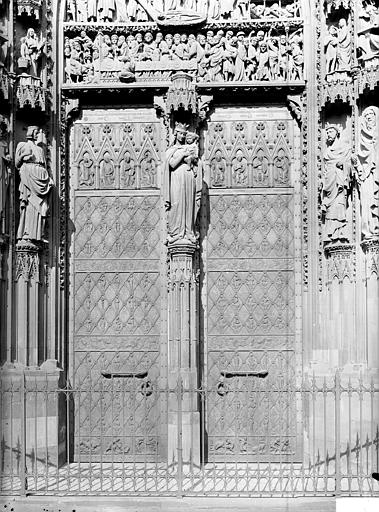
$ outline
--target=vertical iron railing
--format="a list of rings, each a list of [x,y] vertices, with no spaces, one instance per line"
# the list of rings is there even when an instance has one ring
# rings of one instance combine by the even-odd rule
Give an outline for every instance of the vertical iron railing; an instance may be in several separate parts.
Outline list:
[[[245,387],[241,379],[234,388],[231,384],[221,396],[216,388],[187,389],[179,376],[175,387],[159,388],[158,381],[144,388],[139,379],[99,382],[53,390],[48,381],[27,380],[21,371],[18,382],[2,383],[0,400],[3,419],[1,437],[1,493],[22,495],[37,494],[84,494],[253,496],[378,495],[379,485],[370,476],[379,469],[379,388],[372,379],[346,378],[339,372],[327,378],[314,376],[296,389],[290,389],[287,383],[280,383],[278,390],[259,384]],[[292,418],[287,416],[288,428],[277,430],[278,420],[272,404],[284,404],[291,399],[298,404],[305,419],[304,429],[293,434],[290,425]],[[188,425],[187,406],[183,414],[183,404],[198,403],[201,427]],[[173,441],[165,438],[171,420],[176,422],[176,448],[174,457],[172,451]],[[176,419],[169,413],[169,402],[177,404]],[[217,430],[213,432],[216,404],[218,408]],[[265,413],[265,418],[256,416],[260,406]],[[200,463],[193,458],[195,453],[200,454]]]

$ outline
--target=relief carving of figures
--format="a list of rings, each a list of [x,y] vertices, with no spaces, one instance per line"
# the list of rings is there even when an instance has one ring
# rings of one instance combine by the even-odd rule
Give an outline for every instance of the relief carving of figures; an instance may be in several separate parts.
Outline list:
[[[130,151],[125,151],[123,158],[120,164],[120,181],[121,187],[126,189],[135,188],[136,180],[136,176],[135,163],[131,156]]]
[[[366,61],[379,56],[379,5],[371,0],[363,0],[361,5],[358,9],[359,22],[358,23],[358,45],[359,57],[364,61]]]
[[[362,238],[367,239],[379,236],[379,111],[378,107],[370,106],[363,111],[361,118],[358,155],[353,155],[352,160],[360,192],[361,214],[361,226]]]
[[[15,164],[20,173],[20,183],[19,187],[20,197],[20,218],[17,235],[18,240],[46,241],[44,237],[45,221],[48,213],[49,205],[48,201],[53,182],[46,167],[46,163],[44,150],[39,143],[40,129],[35,126],[29,126],[26,134],[27,142],[21,142],[17,145],[15,157]]]
[[[114,188],[115,178],[115,167],[110,155],[109,151],[105,151],[102,159],[100,163],[100,181],[102,188]]]
[[[88,151],[85,151],[82,158],[79,163],[79,187],[83,188],[84,187],[92,188],[95,183],[95,176],[94,163]]]
[[[226,165],[225,160],[222,153],[220,149],[217,149],[213,157],[210,162],[211,178],[211,183],[213,187],[225,187],[226,183],[225,181],[226,169]]]
[[[202,167],[199,157],[198,138],[197,134],[188,131],[187,126],[180,123],[176,123],[174,134],[175,139],[173,144],[166,152],[166,159],[164,173],[164,197],[166,210],[168,211],[168,242],[172,243],[177,241],[186,240],[193,243],[196,243],[195,227],[195,223],[199,207],[202,187]]]
[[[233,184],[236,186],[247,186],[248,182],[248,166],[246,157],[244,155],[242,150],[238,149],[235,156],[232,161],[232,174]]]
[[[44,51],[46,40],[41,35],[39,38],[32,27],[27,30],[26,36],[21,38],[20,52],[20,56],[18,60],[18,66],[22,73],[25,73],[36,78],[41,78],[41,58]]]
[[[150,32],[133,34],[126,32],[122,34],[111,34],[99,32],[92,40],[83,30],[78,37],[70,38],[66,37],[64,43],[66,81],[71,83],[105,81],[130,81],[136,79],[146,79],[165,80],[179,70],[185,70],[193,75],[197,73],[197,79],[202,82],[260,80],[258,81],[283,80],[302,80],[304,63],[302,31],[273,34],[269,31],[260,30],[247,33],[243,31],[223,30],[214,31],[209,30],[204,34],[167,33],[164,37],[161,31],[154,35]]]
[[[351,151],[348,142],[341,139],[341,131],[337,125],[329,125],[326,129],[326,146],[323,152],[323,160],[324,168],[321,186],[321,200],[325,226],[324,243],[343,242],[348,242],[348,236],[346,231],[347,225],[347,200],[351,179],[350,173],[351,167]]]
[[[156,171],[157,164],[155,159],[150,149],[146,149],[143,153],[141,163],[141,186],[144,188],[152,188],[156,187],[156,181],[157,169]]]

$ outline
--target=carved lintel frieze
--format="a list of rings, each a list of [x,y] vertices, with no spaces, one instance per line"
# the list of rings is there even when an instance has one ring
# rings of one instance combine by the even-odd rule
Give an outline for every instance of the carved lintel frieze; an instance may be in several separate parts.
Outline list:
[[[189,111],[193,113],[197,113],[197,96],[195,84],[190,74],[181,72],[183,73],[176,73],[172,78],[172,83],[167,93],[166,103],[167,111],[177,111],[181,108],[186,111]]]
[[[322,106],[324,106],[328,103],[335,103],[336,101],[340,101],[354,105],[354,89],[352,77],[350,71],[335,71],[327,76],[322,91]]]
[[[346,279],[350,282],[354,282],[355,272],[355,257],[354,246],[350,244],[342,244],[337,244],[329,245],[325,250],[327,258],[327,263],[328,283],[332,283],[336,279],[340,284]]]
[[[40,17],[40,13],[42,4],[42,0],[17,0],[17,15],[20,16],[22,15],[33,16],[37,19],[41,18]]]
[[[15,280],[18,281],[22,279],[26,282],[34,281],[40,283],[40,260],[41,246],[25,240],[20,240],[16,247],[16,265]]]
[[[25,75],[20,77],[19,83],[17,87],[17,97],[18,107],[21,109],[27,107],[34,109],[38,109],[42,111],[46,111],[46,89],[41,85],[41,81],[39,79],[29,76]]]
[[[366,278],[368,279],[375,275],[379,280],[379,237],[369,239],[365,239],[361,244],[361,245],[366,257]]]

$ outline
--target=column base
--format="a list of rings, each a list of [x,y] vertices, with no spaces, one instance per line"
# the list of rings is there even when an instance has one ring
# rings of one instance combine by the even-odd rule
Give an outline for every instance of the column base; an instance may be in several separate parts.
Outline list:
[[[182,451],[181,460],[183,464],[183,470],[185,470],[185,466],[190,467],[191,465],[200,466],[201,457],[200,450],[201,443],[200,434],[200,412],[182,412],[181,437],[181,447]],[[178,412],[168,414],[168,464],[178,464],[179,460],[178,437]]]

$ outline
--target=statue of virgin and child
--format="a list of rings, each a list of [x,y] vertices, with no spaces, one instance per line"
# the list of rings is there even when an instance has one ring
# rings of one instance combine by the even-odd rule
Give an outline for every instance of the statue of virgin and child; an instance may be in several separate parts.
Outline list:
[[[195,231],[195,224],[200,205],[202,186],[202,168],[199,156],[198,135],[188,130],[187,124],[176,123],[174,133],[174,142],[166,152],[166,159],[164,173],[164,193],[165,207],[168,213],[167,220],[168,235],[167,240],[169,244],[180,242],[195,244],[197,239]]]

